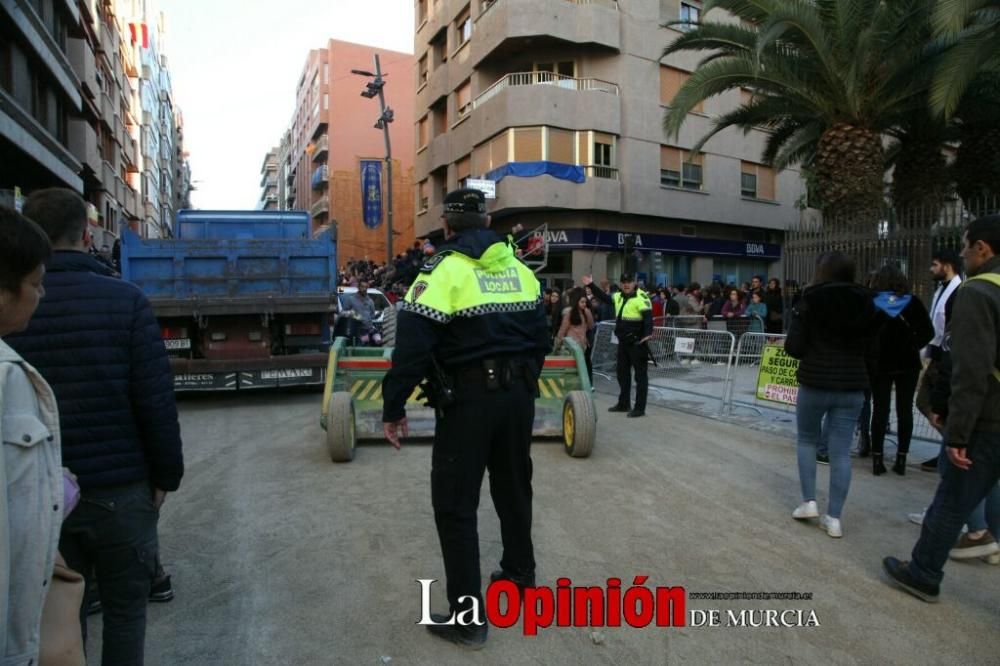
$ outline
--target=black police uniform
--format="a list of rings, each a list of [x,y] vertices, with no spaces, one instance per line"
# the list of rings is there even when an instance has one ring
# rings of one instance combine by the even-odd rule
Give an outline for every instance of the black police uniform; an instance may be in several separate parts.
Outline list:
[[[458,599],[467,595],[482,600],[477,515],[484,470],[489,469],[491,495],[500,520],[503,545],[502,570],[514,576],[533,576],[535,565],[531,535],[532,467],[530,449],[538,377],[550,346],[547,323],[535,275],[515,257],[511,245],[486,228],[463,230],[425,264],[400,309],[392,368],[383,380],[383,422],[396,422],[405,416],[405,400],[420,382],[440,370],[435,393],[437,416],[432,455],[432,503],[447,576],[447,596],[453,613],[469,607]],[[445,198],[445,215],[484,214],[486,204],[481,191],[460,189]],[[442,395],[442,383],[450,386],[447,396]]]
[[[641,416],[645,412],[648,390],[648,374],[649,352],[647,344],[639,342],[652,335],[653,327],[651,303],[647,294],[637,286],[629,296],[620,291],[612,296],[606,294],[594,285],[590,285],[596,298],[613,306],[615,315],[615,335],[618,339],[617,352],[617,377],[620,389],[618,403],[608,411],[619,412],[629,412],[629,416]],[[636,388],[636,397],[634,410],[630,408],[632,372],[635,374]],[[621,282],[633,282],[635,277],[629,273],[621,276]]]

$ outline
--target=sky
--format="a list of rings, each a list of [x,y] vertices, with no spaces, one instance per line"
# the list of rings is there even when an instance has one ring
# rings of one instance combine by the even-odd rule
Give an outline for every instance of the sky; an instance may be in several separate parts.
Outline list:
[[[413,0],[158,0],[167,21],[163,52],[167,55],[175,101],[184,115],[184,148],[188,152],[196,189],[192,194],[192,206],[205,209],[252,209],[258,204],[260,192],[260,169],[267,150],[277,145],[294,112],[296,85],[310,49],[324,47],[330,38],[413,53]],[[359,76],[359,95],[365,80]]]

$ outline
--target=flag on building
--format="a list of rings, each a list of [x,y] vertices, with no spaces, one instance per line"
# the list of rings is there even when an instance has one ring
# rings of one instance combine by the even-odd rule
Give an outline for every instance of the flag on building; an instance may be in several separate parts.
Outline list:
[[[145,49],[149,48],[149,37],[148,24],[141,22],[133,22],[128,24],[130,33],[131,41],[132,45],[139,45]]]

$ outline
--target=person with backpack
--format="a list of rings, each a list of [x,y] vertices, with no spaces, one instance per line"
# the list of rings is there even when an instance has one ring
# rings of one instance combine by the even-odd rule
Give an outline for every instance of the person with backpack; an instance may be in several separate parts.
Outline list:
[[[898,450],[892,469],[898,475],[905,475],[905,466],[913,429],[913,402],[921,369],[920,350],[934,338],[934,331],[926,308],[920,299],[910,292],[908,280],[899,268],[893,265],[885,265],[878,272],[874,282],[874,305],[886,315],[886,320],[873,344],[873,352],[869,370],[873,402],[871,455],[874,475],[878,476],[887,472],[883,460],[885,439],[894,387],[898,430]]]
[[[920,537],[914,546],[909,562],[886,556],[881,563],[889,578],[903,590],[927,602],[936,602],[939,598],[944,565],[959,539],[963,525],[977,504],[996,490],[1000,475],[1000,345],[1000,215],[990,215],[971,222],[965,233],[962,254],[969,277],[955,293],[952,317],[949,328],[952,372],[947,420],[934,413],[932,420],[943,427],[948,464],[923,522]]]

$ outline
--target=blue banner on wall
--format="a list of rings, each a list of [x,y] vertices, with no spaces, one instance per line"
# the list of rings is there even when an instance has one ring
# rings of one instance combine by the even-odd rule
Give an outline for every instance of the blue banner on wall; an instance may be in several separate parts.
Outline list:
[[[360,160],[363,210],[363,221],[366,227],[374,229],[380,226],[382,222],[382,160]]]

